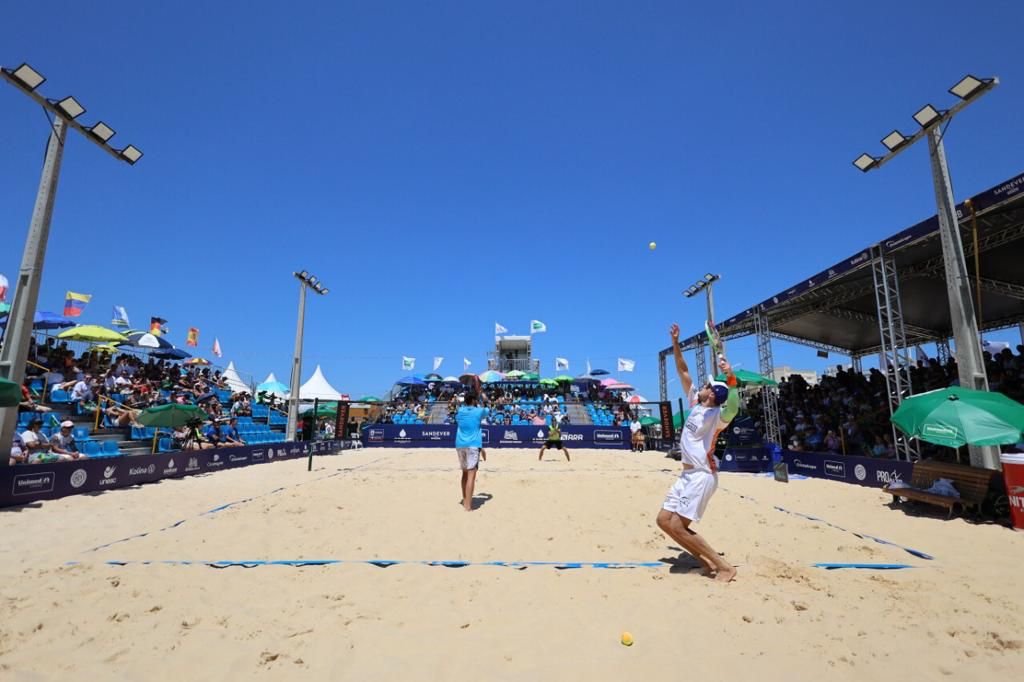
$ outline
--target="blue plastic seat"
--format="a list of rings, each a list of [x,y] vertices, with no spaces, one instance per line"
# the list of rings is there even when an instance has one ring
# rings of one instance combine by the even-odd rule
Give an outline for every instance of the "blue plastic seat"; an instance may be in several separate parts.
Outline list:
[[[75,439],[83,441],[90,439],[90,433],[88,427],[78,426],[74,427],[72,432]]]
[[[82,445],[82,452],[86,455],[91,457],[99,455],[101,452],[101,447],[98,441],[91,440],[89,441],[85,441]]]
[[[171,438],[163,437],[158,440],[158,451],[162,452],[166,452],[172,450],[172,443]]]
[[[104,454],[113,456],[120,455],[119,447],[116,441],[108,441],[103,442],[102,446],[102,450]]]
[[[50,394],[49,402],[56,403],[70,403],[70,396],[67,391],[60,389],[53,389]]]

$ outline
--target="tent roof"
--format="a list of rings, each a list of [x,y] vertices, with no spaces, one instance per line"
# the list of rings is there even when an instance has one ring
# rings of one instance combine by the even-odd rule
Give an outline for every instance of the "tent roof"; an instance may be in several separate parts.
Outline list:
[[[301,400],[312,400],[314,399],[339,401],[342,394],[331,386],[323,374],[320,366],[318,364],[313,374],[300,388],[299,394]]]
[[[895,261],[908,346],[952,337],[952,331],[937,216],[933,216],[869,247],[717,324],[723,340],[753,334],[756,311],[764,311],[773,337],[829,351],[858,355],[877,352],[881,344],[872,263],[873,257],[883,254]],[[1024,271],[1019,267],[1024,257],[1024,173],[972,197],[977,223],[982,297],[982,331],[1008,327],[1024,321]],[[972,284],[974,280],[973,213],[963,202],[956,207]],[[680,342],[684,349],[694,349],[699,341],[706,342],[701,332]]]
[[[249,386],[244,382],[238,374],[232,361],[229,364],[222,376],[229,388],[234,393],[245,392],[249,392],[250,390]]]

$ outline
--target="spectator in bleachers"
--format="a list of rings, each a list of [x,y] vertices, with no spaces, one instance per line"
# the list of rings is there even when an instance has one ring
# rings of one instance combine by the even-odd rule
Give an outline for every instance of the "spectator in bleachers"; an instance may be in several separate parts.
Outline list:
[[[201,433],[203,440],[208,443],[213,447],[219,447],[222,440],[215,421],[212,418],[205,423]]]
[[[9,461],[9,466],[13,466],[17,464],[27,463],[28,459],[28,454],[26,446],[20,434],[15,432],[13,436]]]
[[[19,412],[26,412],[47,413],[52,411],[52,408],[37,403],[33,398],[27,384],[23,384],[21,388],[22,394],[22,399],[19,404]]]
[[[234,447],[237,446],[243,446],[246,444],[239,434],[237,427],[237,418],[231,417],[229,420],[228,424],[222,435],[223,438],[222,445]]]
[[[50,448],[52,452],[58,455],[65,455],[69,456],[73,459],[85,458],[86,456],[79,451],[75,438],[72,431],[74,424],[70,420],[66,420],[60,424],[60,430],[50,437]]]

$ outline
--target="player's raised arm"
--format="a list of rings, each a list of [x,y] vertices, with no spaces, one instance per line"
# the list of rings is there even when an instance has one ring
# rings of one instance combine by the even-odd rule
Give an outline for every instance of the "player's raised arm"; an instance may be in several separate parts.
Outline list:
[[[689,395],[692,385],[692,379],[689,372],[687,364],[683,358],[679,343],[679,326],[674,323],[670,327],[670,335],[672,342],[672,347],[678,376],[679,376],[685,395]]]
[[[723,354],[719,356],[718,364],[720,371],[724,373],[726,377],[726,382],[729,388],[727,401],[722,407],[720,418],[721,423],[728,424],[735,417],[739,410],[739,406],[738,381],[730,364]]]

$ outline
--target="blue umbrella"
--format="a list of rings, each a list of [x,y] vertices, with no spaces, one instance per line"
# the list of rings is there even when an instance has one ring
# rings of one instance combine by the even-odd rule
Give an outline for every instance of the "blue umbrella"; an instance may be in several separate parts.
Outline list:
[[[591,377],[592,376],[606,375],[610,374],[610,372],[606,370],[602,369],[595,369],[590,372]]]
[[[34,314],[33,325],[33,329],[40,330],[47,330],[71,327],[75,326],[77,323],[69,319],[51,312],[38,311]],[[7,317],[9,313],[0,314],[4,319],[0,322],[0,326],[5,326],[7,322]]]
[[[161,359],[179,360],[191,357],[190,354],[177,348],[171,347],[172,348],[151,352],[149,356]]]
[[[425,385],[426,382],[419,378],[414,376],[407,376],[397,381],[396,384],[406,386]]]

